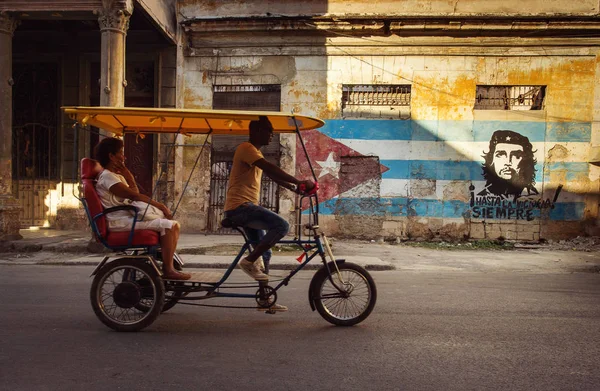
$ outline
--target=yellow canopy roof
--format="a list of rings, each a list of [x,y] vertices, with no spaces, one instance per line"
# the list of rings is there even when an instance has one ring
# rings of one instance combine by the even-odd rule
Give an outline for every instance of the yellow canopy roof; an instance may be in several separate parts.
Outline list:
[[[306,130],[318,128],[325,124],[322,120],[306,116],[272,112],[217,110],[170,109],[158,108],[126,108],[104,107],[62,107],[63,111],[73,119],[81,124],[94,126],[119,135],[126,133],[174,133],[178,131],[182,134],[206,134],[212,130],[212,134],[219,134],[242,135],[248,134],[250,121],[258,120],[259,116],[265,116],[269,118],[275,132],[282,133],[292,133],[296,131],[296,123],[299,130]]]

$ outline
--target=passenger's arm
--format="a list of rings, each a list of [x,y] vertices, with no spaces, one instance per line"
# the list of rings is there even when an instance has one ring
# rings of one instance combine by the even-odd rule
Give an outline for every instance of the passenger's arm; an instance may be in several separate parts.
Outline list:
[[[123,198],[130,199],[134,201],[140,201],[145,202],[154,206],[161,210],[165,215],[167,219],[172,219],[171,211],[163,204],[154,200],[149,197],[134,190],[130,187],[121,182],[113,185],[109,189],[112,193],[118,197]]]
[[[128,185],[131,190],[139,194],[139,190],[137,184],[133,175],[127,167],[123,164],[122,164],[115,168],[115,173],[118,174],[122,175],[126,180]]]

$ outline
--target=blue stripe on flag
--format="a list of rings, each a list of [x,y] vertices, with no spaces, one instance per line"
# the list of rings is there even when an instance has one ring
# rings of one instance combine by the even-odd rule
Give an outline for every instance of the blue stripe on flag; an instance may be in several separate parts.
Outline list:
[[[443,180],[458,180],[479,181],[483,180],[482,171],[482,162],[470,161],[462,161],[458,162],[454,161],[418,160],[381,160],[380,164],[390,169],[382,174],[382,179],[420,179]],[[589,175],[589,164],[585,162],[560,162],[556,163],[549,163],[546,167],[545,176],[541,164],[536,164],[536,183],[546,182],[550,181],[550,172],[554,175],[560,171],[566,171],[566,180],[570,181]]]
[[[339,120],[327,120],[324,127],[319,129],[323,134],[335,139],[393,140],[434,141],[467,141],[488,142],[495,130],[512,130],[529,138],[530,142],[591,142],[591,122],[551,122],[529,121],[494,121],[412,120],[359,120],[355,119]]]
[[[444,201],[428,199],[409,199],[405,197],[388,198],[336,198],[320,203],[319,208],[320,213],[324,215],[384,216],[397,216],[406,217],[410,216],[438,218],[468,218],[470,214],[470,206],[468,202],[449,200]],[[533,217],[538,218],[549,213],[550,220],[559,221],[575,221],[582,220],[584,216],[585,202],[572,202],[570,203],[557,203],[553,209],[533,209]]]
[[[511,130],[529,138],[530,142],[550,141],[545,139],[546,133],[546,123],[544,122],[503,121],[473,121],[473,140],[479,142],[489,142],[493,133],[498,130]]]
[[[548,163],[545,167],[544,178],[544,182],[551,182],[551,175],[556,177],[560,173],[565,172],[565,181],[570,181],[581,180],[581,177],[589,177],[589,163],[585,162],[556,162],[554,163]],[[538,178],[539,174],[539,170],[536,174],[536,182],[541,181]]]

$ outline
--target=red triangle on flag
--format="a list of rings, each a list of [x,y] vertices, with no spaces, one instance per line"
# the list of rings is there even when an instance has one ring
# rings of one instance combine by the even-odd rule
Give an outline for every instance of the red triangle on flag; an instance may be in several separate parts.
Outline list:
[[[380,164],[380,173],[374,173],[373,170],[357,170],[353,173],[344,173],[341,176],[341,157],[360,156],[365,156],[360,153],[316,130],[302,131],[302,138],[314,169],[319,185],[318,195],[320,202],[326,201],[343,193],[369,180],[382,177],[380,174],[390,169]],[[313,179],[310,167],[299,139],[296,145],[296,177],[303,179]]]

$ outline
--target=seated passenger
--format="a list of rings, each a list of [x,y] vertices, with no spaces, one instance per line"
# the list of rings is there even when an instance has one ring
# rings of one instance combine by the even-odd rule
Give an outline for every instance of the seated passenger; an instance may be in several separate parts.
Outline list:
[[[152,230],[160,233],[160,239],[163,267],[163,279],[186,280],[191,278],[191,274],[175,271],[173,258],[176,248],[180,231],[178,222],[172,219],[171,211],[164,205],[139,192],[136,182],[132,174],[125,166],[124,145],[122,140],[115,138],[105,138],[97,145],[95,150],[96,158],[104,169],[97,177],[96,189],[104,208],[126,205],[130,205],[132,201],[140,201],[150,204],[150,209],[153,209],[152,218],[145,217],[142,221],[136,221],[135,230]],[[106,215],[109,230],[115,232],[130,230],[134,219],[133,214],[129,211],[117,211]],[[144,214],[145,210],[140,210],[137,217],[141,219]]]

